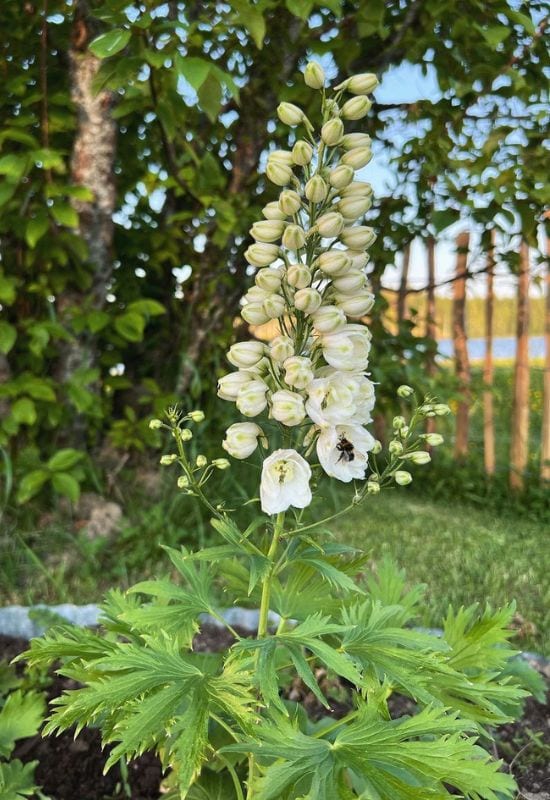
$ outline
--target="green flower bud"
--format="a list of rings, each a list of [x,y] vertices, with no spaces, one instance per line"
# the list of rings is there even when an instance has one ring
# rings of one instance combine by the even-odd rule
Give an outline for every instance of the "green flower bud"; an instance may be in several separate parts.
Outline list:
[[[265,311],[262,300],[262,302],[251,302],[246,304],[241,310],[241,316],[249,325],[261,325],[269,321],[270,317]]]
[[[430,454],[426,451],[414,451],[404,456],[408,459],[413,463],[419,465],[424,465],[430,462],[431,458]]]
[[[177,455],[175,454],[165,454],[167,455],[163,455],[160,459],[160,464],[164,466],[168,466],[174,463],[177,459]]]
[[[247,262],[253,266],[260,267],[268,266],[270,264],[279,256],[279,245],[262,243],[258,243],[253,245],[252,245],[245,251],[244,255]]]
[[[429,433],[427,434],[423,434],[422,437],[426,442],[430,446],[435,447],[441,445],[444,441],[444,437],[437,433]]]
[[[297,213],[301,207],[301,199],[299,194],[293,190],[283,190],[280,195],[278,203],[279,207],[284,214],[288,216],[291,216]]]
[[[374,294],[364,291],[356,294],[354,296],[338,295],[334,298],[337,306],[342,309],[347,316],[360,318],[369,313],[374,304]]]
[[[407,385],[400,385],[397,390],[398,397],[403,398],[407,398],[414,394],[413,388]]]
[[[364,96],[357,96],[345,102],[341,110],[341,117],[348,120],[359,120],[366,116],[372,106],[372,102]]]
[[[401,442],[397,440],[392,440],[389,444],[388,451],[389,449],[390,454],[395,455],[400,455],[403,451],[403,446]]]
[[[188,487],[189,485],[189,481],[187,477],[185,476],[180,476],[179,478],[178,476],[177,484],[178,488],[183,489]]]
[[[285,124],[291,127],[301,124],[306,118],[304,112],[297,106],[291,103],[285,102],[281,102],[277,108],[277,113],[280,120]]]
[[[449,406],[445,404],[439,403],[433,406],[434,413],[438,416],[444,416],[450,414],[451,410]]]
[[[282,273],[278,270],[274,268],[267,267],[259,270],[255,277],[255,284],[261,289],[268,292],[276,292],[280,290],[282,277]]]
[[[292,153],[288,151],[283,150],[279,150],[271,151],[268,155],[268,162],[279,163],[292,168],[293,162]]]
[[[268,162],[266,169],[266,175],[271,182],[278,186],[283,186],[291,182],[293,174],[291,168],[287,165],[276,162]]]
[[[318,310],[322,302],[322,296],[317,290],[310,288],[304,288],[297,291],[294,297],[294,304],[296,308],[308,314],[313,314]]]
[[[372,228],[365,226],[355,226],[353,227],[345,228],[340,237],[342,243],[351,249],[356,250],[362,250],[371,246],[377,238]]]
[[[288,268],[286,276],[287,282],[289,285],[297,289],[302,289],[310,286],[312,278],[311,271],[305,265],[293,265]]]
[[[267,243],[277,241],[283,233],[286,223],[280,220],[264,220],[253,224],[250,230],[250,235],[257,241]]]
[[[362,148],[357,148],[344,153],[341,159],[341,163],[349,166],[355,170],[359,170],[368,164],[372,158],[372,152],[370,147],[366,147]]]
[[[374,446],[372,447],[370,452],[374,455],[378,455],[382,450],[382,445],[380,441],[376,439]]]
[[[350,150],[355,148],[370,147],[372,143],[371,137],[367,134],[361,133],[351,133],[344,136],[340,144],[343,149]]]
[[[198,468],[202,468],[206,467],[208,463],[208,459],[205,455],[199,454],[196,458],[196,465]]]
[[[294,163],[301,166],[304,166],[310,163],[313,155],[313,148],[306,140],[298,140],[294,145],[292,151],[292,158]]]
[[[363,73],[351,77],[346,82],[346,90],[353,94],[360,95],[370,94],[379,84],[377,76],[372,73]]]
[[[328,121],[322,126],[321,133],[322,142],[329,146],[336,146],[341,140],[344,133],[344,127],[342,121],[338,118],[333,118]]]
[[[351,270],[344,275],[334,277],[332,281],[333,288],[339,293],[353,295],[365,288],[367,282],[365,274],[358,270]]]
[[[348,165],[341,164],[329,172],[329,181],[330,185],[339,190],[343,189],[353,181],[354,174],[354,170]]]
[[[367,482],[367,494],[374,495],[379,494],[380,492],[380,485],[379,483],[375,481],[370,480],[368,481]]]
[[[156,430],[160,429],[163,425],[162,421],[158,419],[151,419],[149,423],[149,428],[152,430]]]
[[[294,346],[292,340],[286,336],[278,336],[270,343],[270,352],[271,358],[278,362],[282,363],[288,358],[294,355]]]
[[[402,470],[397,470],[394,475],[394,479],[397,484],[403,486],[410,484],[412,481],[412,476],[409,472]]]
[[[394,430],[399,430],[403,428],[406,424],[406,419],[402,416],[394,416],[392,425]]]
[[[205,418],[205,413],[201,410],[194,410],[189,413],[189,417],[193,422],[198,423],[202,422]]]
[[[337,212],[328,212],[317,218],[316,227],[320,235],[326,238],[331,238],[339,236],[344,227],[344,220],[341,214]]]
[[[286,215],[281,210],[277,201],[273,201],[265,205],[261,212],[265,218],[269,220],[286,220]]]
[[[180,431],[180,437],[182,442],[190,441],[193,437],[192,431],[186,428]]]
[[[306,240],[305,231],[298,225],[288,225],[283,235],[282,243],[286,248],[293,250],[297,250],[304,247]]]
[[[318,62],[312,61],[307,64],[304,73],[304,83],[311,88],[317,90],[323,88],[325,81],[325,74],[321,65]]]
[[[280,294],[271,294],[263,302],[263,308],[265,312],[270,319],[276,319],[284,314],[286,306],[285,300]]]
[[[366,182],[358,181],[354,181],[344,188],[341,192],[341,197],[357,196],[372,197],[373,191],[371,184]]]
[[[358,195],[348,197],[344,197],[338,202],[337,207],[339,211],[345,219],[351,220],[355,220],[363,216],[368,211],[372,204],[371,198]]]
[[[212,460],[212,465],[221,470],[224,470],[229,468],[230,467],[230,463],[228,459],[222,458],[217,458]]]
[[[345,274],[351,267],[351,260],[344,250],[329,250],[321,254],[316,265],[325,273],[332,276],[337,276]]]
[[[306,183],[305,190],[305,194],[308,200],[315,203],[323,202],[327,196],[329,188],[327,184],[320,175],[315,175]]]

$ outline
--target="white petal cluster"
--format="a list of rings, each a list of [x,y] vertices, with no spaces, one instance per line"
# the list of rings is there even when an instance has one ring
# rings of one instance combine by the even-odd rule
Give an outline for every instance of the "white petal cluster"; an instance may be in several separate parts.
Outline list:
[[[367,133],[346,133],[345,120],[361,120],[373,105],[367,95],[377,86],[377,78],[370,73],[354,76],[336,88],[332,97],[325,95],[325,74],[317,62],[307,66],[303,79],[310,88],[321,91],[323,120],[317,133],[304,111],[292,103],[283,102],[276,109],[281,122],[296,130],[292,150],[272,150],[267,157],[266,178],[281,189],[278,200],[267,204],[249,232],[253,240],[244,255],[249,265],[257,269],[254,284],[243,298],[241,317],[253,327],[275,320],[278,329],[271,342],[249,341],[232,345],[227,359],[238,370],[219,379],[218,395],[234,403],[245,418],[263,415],[282,426],[291,449],[274,451],[263,463],[261,487],[262,510],[271,515],[292,506],[302,508],[310,502],[308,457],[315,443],[318,459],[326,474],[344,482],[365,478],[369,452],[376,442],[364,426],[370,422],[375,399],[374,387],[368,376],[371,333],[360,320],[371,311],[374,301],[366,273],[370,249],[377,236],[363,218],[372,206],[372,187],[354,174],[372,159],[371,140]],[[235,458],[248,458],[264,433],[255,423],[245,422],[230,426],[223,446]]]

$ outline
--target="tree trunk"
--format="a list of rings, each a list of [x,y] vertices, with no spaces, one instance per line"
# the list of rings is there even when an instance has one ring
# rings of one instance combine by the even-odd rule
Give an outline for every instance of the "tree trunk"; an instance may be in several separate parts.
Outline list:
[[[550,482],[550,261],[548,261],[545,279],[546,296],[545,305],[545,355],[544,372],[543,395],[543,414],[542,437],[541,460],[541,480],[545,482]],[[547,255],[550,260],[550,238],[547,238]]]
[[[405,245],[403,252],[402,272],[400,285],[398,293],[397,310],[397,320],[399,325],[408,317],[407,302],[408,277],[410,261],[410,256],[411,244],[410,242]]]
[[[74,308],[85,306],[98,311],[104,307],[113,269],[112,248],[114,229],[113,216],[116,198],[114,167],[116,148],[116,125],[110,113],[115,99],[110,91],[103,90],[96,94],[91,86],[102,62],[88,50],[88,44],[99,32],[94,21],[89,15],[89,7],[86,0],[76,2],[70,53],[70,69],[71,93],[76,112],[77,122],[71,161],[71,177],[73,182],[89,189],[93,197],[88,201],[75,201],[74,205],[79,214],[78,232],[87,246],[87,259],[91,276],[90,285],[85,292],[75,288],[66,290],[58,299],[58,312],[61,320],[69,325]],[[66,382],[78,368],[94,366],[95,358],[93,342],[88,335],[82,334],[66,345],[61,352],[58,374],[59,381]]]
[[[514,381],[511,427],[510,471],[509,480],[510,488],[515,491],[522,490],[524,486],[524,474],[528,459],[529,416],[529,391],[530,377],[529,352],[529,248],[526,242],[522,241],[520,248],[520,263],[518,280],[517,309],[517,344]]]
[[[433,237],[429,236],[426,242],[428,273],[427,298],[426,321],[426,336],[433,340],[437,337],[435,291],[436,276],[435,273],[435,241]],[[428,376],[432,379],[436,371],[436,367],[434,355],[430,354],[428,358],[427,367]],[[436,420],[429,416],[426,421],[426,433],[430,434],[436,432]],[[431,452],[433,448],[427,448]]]
[[[468,453],[469,415],[470,397],[470,368],[465,321],[466,284],[467,276],[467,262],[469,243],[469,233],[465,232],[458,235],[456,242],[457,253],[456,272],[456,279],[453,284],[453,338],[456,376],[458,377],[460,398],[456,416],[456,430],[454,454],[458,460],[464,460]]]
[[[495,441],[493,395],[494,366],[493,361],[493,323],[494,301],[494,230],[492,230],[489,248],[487,255],[487,288],[485,322],[485,352],[483,378],[484,383],[483,402],[484,426],[484,464],[486,474],[491,478],[495,473]]]

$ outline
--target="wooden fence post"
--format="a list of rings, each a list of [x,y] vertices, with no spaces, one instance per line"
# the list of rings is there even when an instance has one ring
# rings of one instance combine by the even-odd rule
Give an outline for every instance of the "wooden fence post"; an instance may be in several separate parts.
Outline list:
[[[408,278],[410,259],[411,242],[410,242],[405,245],[403,252],[403,259],[401,279],[398,293],[397,310],[397,316],[398,324],[402,323],[408,315],[407,310],[407,300]]]
[[[529,394],[530,376],[529,353],[529,248],[526,242],[522,241],[520,248],[520,261],[518,281],[517,334],[517,344],[514,379],[511,427],[510,466],[509,482],[510,488],[515,491],[523,490],[524,484],[524,474],[528,459],[529,431]]]
[[[458,460],[463,460],[468,453],[469,416],[470,394],[470,368],[465,320],[466,282],[467,278],[467,263],[469,244],[469,232],[462,232],[457,236],[456,243],[457,258],[456,263],[456,278],[453,284],[453,340],[455,360],[455,369],[459,384],[459,391],[461,395],[456,415],[456,428],[454,454]]]
[[[436,276],[435,272],[436,268],[435,263],[435,239],[430,235],[426,242],[427,261],[428,271],[427,297],[426,320],[426,336],[434,341],[437,336],[435,290]],[[427,372],[429,377],[433,377],[436,371],[436,366],[434,357],[430,354],[427,366]],[[432,433],[436,431],[436,419],[429,417],[426,420],[426,433]]]
[[[495,265],[494,252],[495,233],[494,228],[490,233],[490,242],[487,254],[487,290],[485,309],[485,352],[483,376],[484,387],[483,398],[484,433],[484,463],[486,475],[492,477],[495,473],[495,441],[493,395],[494,370],[493,355],[493,323],[494,301],[494,269]]]
[[[545,482],[550,482],[550,238],[547,237],[547,261],[545,279],[546,298],[545,299],[545,353],[543,387],[543,414],[542,435],[541,458],[541,468],[540,470],[541,480]]]

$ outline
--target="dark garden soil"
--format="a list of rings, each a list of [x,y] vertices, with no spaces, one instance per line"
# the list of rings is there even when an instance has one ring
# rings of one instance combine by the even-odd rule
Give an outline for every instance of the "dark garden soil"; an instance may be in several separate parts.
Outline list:
[[[148,753],[129,764],[127,776],[123,777],[117,766],[103,776],[103,768],[110,748],[101,749],[99,731],[85,728],[75,740],[71,731],[56,737],[43,738],[39,735],[19,741],[13,756],[25,762],[37,761],[36,782],[51,800],[153,800],[161,797],[162,770],[158,758]],[[511,770],[520,788],[520,797],[529,800],[550,800],[550,697],[545,705],[530,699],[526,704],[524,717],[519,722],[500,727],[492,753],[505,761],[505,769]],[[322,669],[317,672],[318,682],[331,703],[330,712],[323,708],[308,689],[300,682],[295,682],[285,688],[285,693],[288,698],[302,703],[311,718],[318,719],[329,712],[333,718],[341,718],[350,710],[349,687],[331,680]],[[218,652],[227,649],[234,640],[228,632],[206,625],[195,639],[195,650],[205,652]],[[28,647],[28,641],[0,635],[0,661],[10,660]],[[64,690],[77,687],[73,681],[54,676],[45,691],[49,701]],[[410,700],[395,695],[390,702],[392,716],[396,718],[412,711],[415,707]],[[239,631],[239,635],[251,635],[244,631]]]

